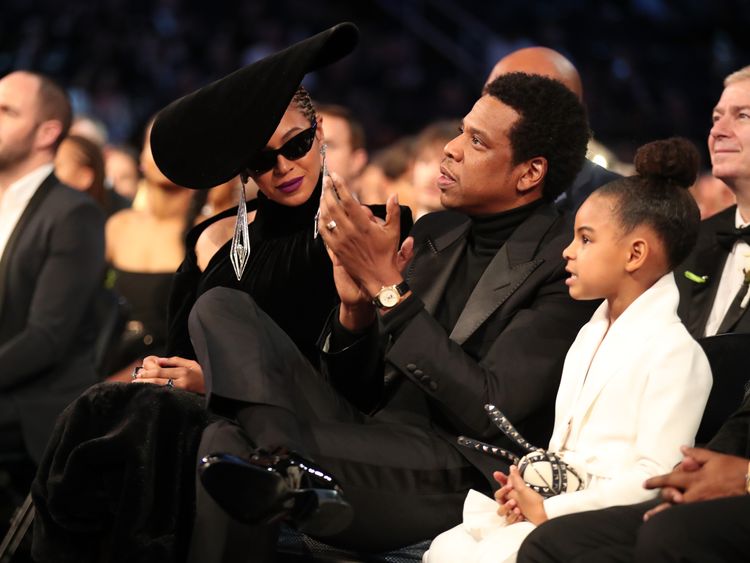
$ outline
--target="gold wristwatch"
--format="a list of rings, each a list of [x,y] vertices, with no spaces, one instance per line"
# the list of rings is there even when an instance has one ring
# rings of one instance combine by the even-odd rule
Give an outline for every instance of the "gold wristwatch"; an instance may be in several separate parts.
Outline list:
[[[373,304],[380,309],[390,309],[399,303],[401,299],[410,289],[407,283],[404,281],[398,284],[387,286],[383,286],[373,298]]]

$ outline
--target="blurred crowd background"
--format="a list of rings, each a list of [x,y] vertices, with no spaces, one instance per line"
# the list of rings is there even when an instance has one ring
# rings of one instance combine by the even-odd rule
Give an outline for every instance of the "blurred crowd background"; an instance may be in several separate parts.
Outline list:
[[[330,169],[340,174],[364,204],[382,202],[393,192],[417,217],[440,208],[440,191],[435,187],[444,145],[457,134],[459,122],[479,96],[492,67],[501,57],[524,46],[541,45],[557,50],[571,60],[581,74],[586,105],[596,142],[589,145],[589,159],[626,175],[637,147],[652,140],[680,134],[692,140],[703,153],[703,173],[692,190],[705,218],[733,204],[734,194],[711,175],[706,146],[713,104],[720,98],[724,76],[750,63],[750,0],[513,0],[469,2],[458,0],[83,0],[0,0],[0,78],[13,70],[33,70],[54,78],[69,92],[77,118],[70,135],[58,149],[54,164],[59,180],[94,197],[108,217],[105,233],[107,270],[96,303],[96,369],[100,378],[128,381],[145,356],[165,354],[167,333],[167,303],[175,272],[190,249],[185,234],[204,219],[236,205],[240,186],[238,177],[210,190],[195,191],[173,184],[156,166],[148,141],[149,124],[155,113],[172,101],[242,67],[342,21],[354,21],[361,30],[360,43],[354,54],[320,72],[308,75],[303,83],[320,106]],[[34,467],[22,465],[13,498],[6,500],[0,486],[0,523],[5,522],[26,495]]]
[[[17,68],[35,69],[57,78],[73,95],[76,112],[93,116],[105,125],[108,143],[139,146],[147,118],[168,102],[259,58],[340,21],[353,20],[362,30],[362,40],[356,54],[325,72],[310,76],[305,83],[317,100],[347,105],[364,126],[370,151],[378,150],[440,118],[458,118],[469,110],[494,62],[505,53],[524,45],[543,44],[566,54],[580,70],[594,135],[622,161],[630,162],[635,146],[656,138],[680,133],[704,147],[711,107],[721,90],[721,77],[750,61],[750,2],[746,0],[504,0],[500,2],[461,2],[457,0],[368,0],[353,2],[294,0],[222,0],[214,3],[195,0],[3,0],[0,21],[0,75]]]

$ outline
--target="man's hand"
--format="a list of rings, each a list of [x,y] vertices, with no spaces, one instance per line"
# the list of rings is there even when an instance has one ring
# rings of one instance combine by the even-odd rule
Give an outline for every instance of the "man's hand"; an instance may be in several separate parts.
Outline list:
[[[360,287],[370,299],[384,286],[399,283],[403,279],[401,271],[405,266],[404,254],[411,252],[411,246],[407,247],[407,252],[399,252],[398,244],[400,237],[400,209],[396,196],[391,197],[386,204],[386,221],[381,222],[374,219],[369,209],[359,204],[352,196],[340,176],[332,173],[330,177],[326,177],[323,182],[324,192],[321,201],[321,211],[319,221],[319,230],[327,246],[335,256],[338,263]]]
[[[651,478],[643,485],[648,489],[662,488],[661,496],[667,506],[672,504],[687,503],[746,494],[745,479],[748,469],[748,459],[727,455],[700,448],[683,447],[684,460],[675,470],[668,474]],[[645,519],[666,508],[663,504],[643,515]]]
[[[660,497],[665,501],[645,513],[643,517],[645,522],[654,515],[670,507],[674,504],[683,503],[682,492],[673,486],[664,486],[661,490]],[[703,466],[690,456],[685,456],[681,462],[674,467],[673,472],[687,471],[688,472],[696,471]]]
[[[333,265],[333,276],[340,302],[339,311],[339,323],[349,330],[356,332],[364,329],[376,320],[375,308],[372,301],[358,283],[351,277],[333,252],[329,248],[328,253]]]

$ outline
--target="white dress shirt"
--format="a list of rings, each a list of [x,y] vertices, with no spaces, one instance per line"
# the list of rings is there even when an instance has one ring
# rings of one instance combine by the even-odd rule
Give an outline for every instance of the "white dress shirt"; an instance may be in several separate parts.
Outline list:
[[[0,260],[3,255],[9,239],[30,200],[46,177],[51,173],[54,167],[52,163],[47,163],[35,169],[13,183],[9,185],[0,201]]]
[[[728,255],[719,283],[716,296],[705,328],[705,336],[712,336],[716,334],[730,306],[737,294],[744,280],[744,274],[743,269],[750,267],[750,245],[741,240],[734,244],[732,251]],[[749,224],[741,218],[739,206],[736,210],[735,223],[736,228],[742,228]]]

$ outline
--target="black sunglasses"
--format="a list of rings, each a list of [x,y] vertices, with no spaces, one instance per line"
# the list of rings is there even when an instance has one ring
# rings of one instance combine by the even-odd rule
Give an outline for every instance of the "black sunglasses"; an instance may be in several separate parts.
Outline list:
[[[317,122],[313,121],[311,127],[299,133],[290,139],[278,149],[261,151],[249,159],[247,166],[250,171],[255,174],[262,174],[272,169],[276,164],[279,154],[289,160],[297,160],[307,154],[311,148],[314,139],[317,126]]]

